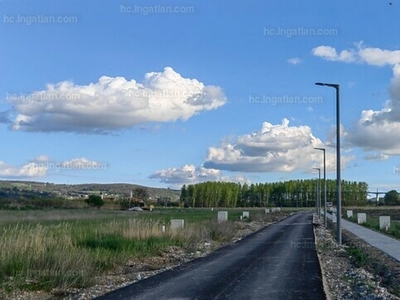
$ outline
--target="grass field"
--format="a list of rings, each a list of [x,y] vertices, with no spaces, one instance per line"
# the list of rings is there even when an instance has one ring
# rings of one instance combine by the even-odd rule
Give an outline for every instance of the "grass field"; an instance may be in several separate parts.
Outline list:
[[[250,211],[250,220],[261,220],[265,215],[263,209],[222,209],[228,211],[228,222],[217,223],[217,209],[161,209],[150,212],[111,211],[91,209],[72,209],[66,210],[0,211],[0,288],[4,293],[15,289],[36,290],[66,289],[70,287],[84,287],[92,285],[94,276],[103,274],[129,260],[158,255],[167,247],[176,246],[195,251],[199,245],[209,240],[218,241],[230,240],[235,234],[236,230],[234,221],[239,220],[243,211]],[[172,231],[169,227],[170,219],[185,219],[184,229]],[[165,231],[161,230],[165,225]]]
[[[353,210],[353,217],[347,219],[350,221],[357,223],[357,213],[366,213],[367,217],[367,222],[360,224],[369,228],[389,235],[398,239],[400,239],[400,207],[396,206],[392,207],[383,206],[379,207],[375,207],[355,208],[347,208],[343,210],[343,215],[347,216],[346,210]],[[391,225],[387,232],[385,229],[380,230],[379,223],[379,216],[390,216],[391,220]]]

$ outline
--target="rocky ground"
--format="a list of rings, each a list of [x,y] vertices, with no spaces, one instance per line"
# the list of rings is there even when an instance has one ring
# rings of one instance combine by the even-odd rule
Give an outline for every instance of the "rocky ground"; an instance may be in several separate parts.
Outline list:
[[[400,272],[400,263],[394,260],[367,244],[343,229],[342,237],[343,245],[338,245],[330,229],[325,229],[317,220],[315,223],[314,232],[317,252],[320,262],[327,299],[400,299],[388,291],[394,291],[399,288]],[[353,256],[349,254],[349,248],[357,247],[359,250],[355,251]],[[385,272],[371,266],[375,264],[380,265]]]
[[[364,252],[369,252],[371,261],[375,261],[377,265],[387,264],[391,267],[380,270],[374,269],[381,275],[375,275],[364,269],[356,266],[346,250],[348,246],[337,246],[331,231],[326,229],[315,220],[314,230],[315,234],[317,251],[321,266],[326,294],[328,299],[400,299],[389,292],[399,288],[400,274],[400,264],[382,255],[379,251],[372,249],[366,244],[362,246]],[[206,242],[195,252],[189,253],[177,247],[169,247],[162,256],[148,258],[141,261],[130,261],[124,266],[110,274],[97,278],[95,286],[84,289],[73,289],[66,291],[54,291],[50,294],[41,292],[16,292],[10,298],[21,300],[54,300],[58,299],[69,300],[81,300],[92,299],[108,292],[172,268],[196,258],[205,256],[215,249],[224,245],[211,242]],[[238,222],[239,229],[231,244],[271,223],[269,222]],[[360,241],[356,241],[354,236],[344,233],[344,240],[353,245],[362,245]],[[384,261],[376,256],[384,257]]]

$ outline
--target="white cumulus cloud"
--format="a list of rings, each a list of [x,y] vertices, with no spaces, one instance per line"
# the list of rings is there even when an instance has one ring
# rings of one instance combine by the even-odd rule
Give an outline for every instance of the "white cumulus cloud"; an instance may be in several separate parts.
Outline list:
[[[225,104],[226,98],[220,87],[211,85],[206,85],[196,79],[185,78],[167,66],[162,72],[152,72],[145,74],[143,81],[128,80],[123,77],[111,77],[103,76],[96,82],[85,85],[78,85],[68,81],[47,85],[46,89],[33,92],[27,95],[8,95],[7,100],[14,106],[14,115],[11,126],[12,130],[49,132],[56,131],[87,133],[105,133],[149,122],[170,122],[178,120],[186,120],[200,112],[216,109]]]
[[[7,164],[0,160],[0,178],[29,178],[42,177],[46,175],[47,171],[47,167],[42,163],[48,160],[46,156],[41,156],[27,163],[20,166],[15,166]]]
[[[370,65],[379,66],[383,66],[388,65],[392,66],[396,64],[400,63],[400,50],[390,50],[382,49],[374,47],[365,47],[363,42],[356,43],[354,48],[348,49],[343,50],[339,52],[334,47],[330,46],[323,45],[316,47],[312,49],[312,54],[315,56],[320,57],[327,60],[334,61],[348,62],[349,63],[354,62],[365,63]]]
[[[201,182],[214,181],[227,181],[232,182],[251,183],[246,177],[241,174],[237,174],[236,176],[232,177],[228,176],[224,176],[220,170],[206,168],[202,166],[198,167],[191,164],[187,164],[182,167],[176,168],[177,167],[158,170],[148,177],[152,179],[157,179],[161,182],[169,184],[175,187],[179,187],[185,184],[193,184]]]
[[[51,160],[47,155],[41,155],[22,165],[18,166],[8,164],[0,160],[0,178],[38,178],[46,176],[51,171],[58,172],[62,170],[103,170],[107,168],[107,164],[87,159],[83,157],[79,158],[74,158],[70,160],[66,160],[61,162],[56,162]]]
[[[335,48],[328,46],[321,46],[317,47],[312,50],[313,54],[328,60],[363,63],[374,66],[388,66],[392,67],[393,73],[389,88],[390,99],[386,101],[384,107],[380,110],[375,110],[367,109],[362,111],[359,119],[355,125],[344,132],[344,138],[347,143],[354,146],[362,148],[367,151],[378,151],[383,155],[380,159],[384,159],[389,155],[400,155],[400,50],[390,50],[373,47],[365,47],[362,42],[358,42],[354,49],[346,50],[342,50],[352,53],[352,61],[341,59]],[[372,155],[367,155],[365,159],[377,159]]]
[[[334,48],[330,46],[318,46],[312,50],[313,55],[316,56],[321,57],[328,60],[333,61],[354,62],[356,59],[355,53],[353,51],[349,50],[344,50],[338,53],[335,48]]]
[[[268,122],[264,122],[260,130],[254,131],[253,133],[240,136],[232,143],[225,143],[218,147],[209,147],[207,156],[204,167],[222,170],[245,172],[287,172],[296,171],[310,172],[314,166],[321,166],[321,153],[313,148],[318,147],[323,147],[322,141],[313,135],[309,126],[289,126],[289,119],[283,119],[282,124],[274,125]],[[327,167],[329,171],[333,171],[335,167],[335,157],[333,149],[326,148],[326,155]],[[351,157],[343,157],[342,164],[344,166],[353,158]]]
[[[400,75],[398,71],[400,64],[393,65],[393,75],[389,89],[390,98],[380,110],[363,110],[357,123],[351,128],[349,128],[346,134],[346,140],[351,143],[368,151],[379,151],[386,155],[400,155]]]

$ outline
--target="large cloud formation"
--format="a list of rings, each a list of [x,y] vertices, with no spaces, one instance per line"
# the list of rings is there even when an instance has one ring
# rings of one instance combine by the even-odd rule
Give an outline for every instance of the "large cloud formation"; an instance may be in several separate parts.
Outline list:
[[[173,186],[179,187],[183,184],[193,184],[201,182],[214,181],[223,181],[247,183],[251,182],[242,175],[238,175],[233,178],[228,176],[223,176],[220,170],[206,168],[202,166],[198,167],[188,164],[182,167],[178,168],[169,168],[158,170],[148,177],[154,179],[158,179],[164,183],[170,184]]]
[[[321,154],[313,148],[318,147],[323,147],[323,143],[312,134],[310,126],[289,126],[289,119],[283,119],[282,124],[274,125],[268,122],[264,122],[260,130],[239,137],[232,143],[226,143],[218,147],[209,147],[208,153],[204,167],[222,170],[246,172],[285,172],[298,171],[311,172],[313,166],[321,166]],[[331,172],[335,167],[335,156],[332,149],[326,148],[326,157],[327,167]],[[344,157],[342,162],[343,166],[352,158],[350,157]]]
[[[297,171],[307,173],[315,172],[312,167],[323,168],[322,151],[317,151],[314,147],[326,147],[326,165],[328,173],[336,170],[336,159],[335,148],[324,145],[321,141],[313,135],[309,126],[289,126],[289,119],[283,119],[281,124],[274,125],[268,122],[263,123],[261,129],[238,137],[232,142],[226,142],[218,147],[209,147],[205,163],[200,168],[190,164],[179,168],[169,168],[156,171],[148,178],[157,179],[164,183],[179,187],[183,184],[190,184],[208,181],[224,181],[250,183],[248,179],[241,174],[245,173],[268,172],[288,172]],[[342,155],[341,163],[343,168],[355,157]],[[224,176],[221,171],[227,171],[238,172],[233,176]]]
[[[209,85],[207,86],[195,79],[184,78],[170,67],[166,67],[163,72],[148,72],[141,83],[121,77],[111,77],[103,76],[97,82],[86,85],[77,85],[72,82],[68,81],[48,85],[45,90],[36,91],[28,95],[8,95],[7,99],[13,106],[17,114],[12,122],[11,128],[15,130],[28,131],[39,131],[46,132],[57,131],[87,133],[105,133],[123,128],[129,128],[138,124],[149,122],[167,122],[179,120],[185,120],[202,111],[213,110],[225,104],[226,98],[220,87]]]
[[[358,43],[356,49],[346,50],[339,52],[334,48],[329,46],[321,46],[317,47],[312,50],[313,54],[328,60],[335,61],[364,63],[375,66],[391,66],[393,70],[393,74],[389,89],[390,98],[382,109],[377,111],[371,110],[363,110],[359,119],[355,126],[347,130],[344,134],[345,141],[350,144],[362,148],[367,151],[379,151],[384,158],[388,155],[400,155],[400,50],[388,50],[377,48],[363,47],[362,43]],[[345,51],[352,54],[342,54]]]

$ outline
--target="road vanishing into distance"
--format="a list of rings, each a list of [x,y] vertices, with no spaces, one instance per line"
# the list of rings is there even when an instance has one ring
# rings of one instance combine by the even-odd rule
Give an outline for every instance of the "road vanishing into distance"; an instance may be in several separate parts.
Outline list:
[[[171,270],[156,275],[130,285],[97,298],[102,300],[115,299],[215,299],[244,299],[248,300],[259,299],[326,299],[323,289],[322,278],[315,247],[311,213],[300,212],[260,230],[231,245],[221,248],[207,256],[197,259]]]

